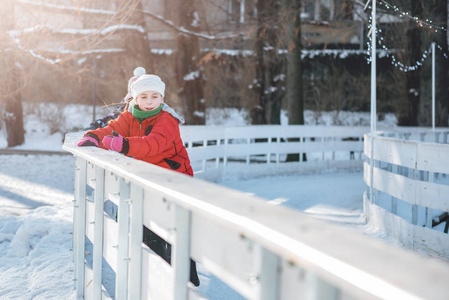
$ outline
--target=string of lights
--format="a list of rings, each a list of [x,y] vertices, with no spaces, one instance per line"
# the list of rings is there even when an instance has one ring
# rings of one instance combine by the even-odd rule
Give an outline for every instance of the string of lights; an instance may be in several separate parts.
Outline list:
[[[447,31],[447,29],[433,24],[432,20],[426,19],[427,20],[422,20],[417,17],[412,16],[409,12],[405,12],[401,10],[396,6],[391,4],[384,0],[380,0],[380,2],[384,4],[385,8],[394,10],[394,11],[398,13],[400,17],[403,17],[408,18],[414,21],[422,27],[426,26],[430,28],[435,30],[436,33],[439,30]]]
[[[376,27],[377,42],[382,49],[386,54],[387,57],[391,57],[391,63],[401,71],[408,72],[416,70],[423,65],[424,61],[428,58],[432,51],[430,45],[428,49],[424,51],[420,59],[419,59],[412,65],[406,65],[399,61],[394,54],[395,50],[391,50],[384,44],[384,38],[381,36],[382,30]],[[425,22],[413,17],[407,13],[401,11],[395,6],[390,5],[385,0],[380,0],[380,1],[394,9],[399,12],[403,15],[409,17],[417,22],[419,22],[421,27],[425,24],[425,25],[435,29],[435,33],[438,30],[436,29],[447,30],[442,27],[434,26],[431,21],[427,20]],[[367,43],[367,56],[368,54],[367,62],[369,65],[372,61],[371,53],[372,47],[372,35],[368,34],[369,40]],[[443,49],[440,45],[436,44],[436,47],[441,51],[442,51],[445,58],[449,58],[448,57],[447,53],[443,52]],[[372,29],[372,15],[369,19],[368,25],[369,33]],[[371,9],[371,5],[369,8]]]

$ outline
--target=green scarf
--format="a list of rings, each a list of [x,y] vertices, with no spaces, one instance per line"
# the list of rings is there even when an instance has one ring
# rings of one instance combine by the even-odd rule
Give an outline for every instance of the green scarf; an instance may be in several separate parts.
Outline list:
[[[135,106],[134,104],[132,111],[132,115],[140,122],[138,123],[142,123],[145,119],[155,116],[160,113],[161,109],[162,111],[163,104],[160,105],[159,108],[149,111],[144,111],[140,110],[139,106],[136,104]]]

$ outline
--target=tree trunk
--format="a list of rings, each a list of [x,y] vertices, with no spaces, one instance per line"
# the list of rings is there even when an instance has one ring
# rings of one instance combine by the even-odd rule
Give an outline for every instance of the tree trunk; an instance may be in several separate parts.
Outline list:
[[[271,0],[257,1],[258,21],[257,37],[255,45],[256,59],[256,90],[259,96],[259,104],[253,108],[252,115],[252,124],[280,124],[280,116],[282,99],[285,95],[282,72],[283,67],[278,50],[280,45],[279,41],[281,22],[279,15],[280,8],[279,1]]]
[[[301,0],[286,0],[287,5],[286,6],[288,15],[287,26],[287,35],[288,39],[287,44],[288,48],[287,61],[287,69],[286,88],[288,108],[288,125],[297,124],[304,124],[304,109],[303,86],[301,60],[301,33],[300,6]]]
[[[177,39],[177,55],[176,72],[179,94],[182,103],[185,120],[188,125],[204,125],[206,120],[205,115],[206,105],[204,97],[204,76],[202,68],[198,64],[200,58],[199,43],[198,38],[191,35],[179,33]],[[194,0],[185,0],[178,4],[180,24],[183,27],[191,31],[197,31],[198,23],[196,9]]]
[[[23,125],[23,114],[21,94],[22,84],[22,72],[18,69],[18,65],[20,65],[17,60],[18,56],[12,51],[2,52],[2,60],[4,61],[2,71],[4,74],[1,84],[2,95],[0,95],[0,102],[4,102],[3,106],[4,110],[0,115],[4,122],[6,130],[8,147],[11,147],[23,144],[25,140],[24,135],[25,133]],[[14,1],[9,0],[4,3],[0,15],[0,27],[10,30],[14,30]],[[9,43],[8,38],[0,37],[2,44],[2,49],[10,48],[15,49]]]
[[[127,23],[134,25],[138,25],[145,29],[145,32],[143,33],[132,30],[133,31],[127,31],[121,35],[121,40],[122,46],[126,49],[125,64],[127,66],[131,66],[131,70],[139,66],[143,67],[150,73],[153,68],[150,54],[151,52],[150,46],[146,31],[147,27],[143,10],[142,1],[139,1],[132,14],[132,18]],[[130,77],[131,74],[126,74]]]
[[[406,84],[408,95],[408,113],[407,118],[401,121],[404,123],[399,125],[412,126],[418,126],[418,112],[420,96],[420,77],[418,71],[412,71],[406,73]],[[407,33],[409,42],[410,60],[409,59],[410,64],[420,60],[421,54],[421,44],[420,31],[417,27],[412,25],[412,29]],[[420,4],[420,0],[412,0],[412,5],[411,14],[414,16],[420,17],[422,13],[422,7]]]
[[[443,49],[436,48],[436,52],[435,63],[436,67],[435,74],[436,79],[435,112],[435,126],[444,127],[449,126],[448,122],[449,114],[449,95],[448,74],[449,64],[448,59],[444,57],[444,53],[448,54],[448,46],[447,33],[442,30],[437,30],[439,31],[434,33],[434,42]],[[448,6],[449,4],[447,0],[438,0],[433,11],[435,12],[434,24],[440,27],[447,28],[448,20]]]
[[[109,66],[103,65],[109,63],[115,63],[120,65],[123,86],[126,87],[129,79],[133,74],[133,70],[138,67],[144,67],[149,74],[153,74],[154,70],[151,53],[150,42],[147,37],[148,27],[145,21],[145,14],[143,13],[143,9],[142,1],[140,1],[134,6],[128,8],[125,10],[119,8],[129,6],[129,2],[126,0],[116,0],[116,6],[121,12],[121,14],[130,15],[130,19],[125,19],[120,14],[116,18],[127,24],[141,26],[144,30],[144,32],[140,32],[136,30],[130,30],[119,32],[119,41],[121,48],[125,49],[124,53],[119,55],[119,61],[113,62],[105,62],[101,60],[97,61],[97,70],[108,70]],[[94,70],[93,74],[96,76],[101,72]],[[97,59],[97,55],[93,55],[93,60]],[[126,93],[126,90],[124,92],[123,97]]]
[[[285,0],[286,5],[285,5],[287,16],[287,45],[288,49],[287,60],[287,71],[286,86],[288,109],[288,125],[304,125],[304,109],[303,86],[301,60],[301,51],[302,47],[301,42],[301,23],[300,14],[301,0]],[[287,161],[299,161],[299,154],[287,154]],[[305,153],[303,159],[306,160]]]
[[[6,101],[5,106],[4,118],[4,122],[6,129],[7,137],[7,141],[8,147],[12,147],[17,146],[23,144],[25,140],[24,137],[23,114],[22,104],[21,97],[19,92],[16,97],[10,99],[10,101]]]

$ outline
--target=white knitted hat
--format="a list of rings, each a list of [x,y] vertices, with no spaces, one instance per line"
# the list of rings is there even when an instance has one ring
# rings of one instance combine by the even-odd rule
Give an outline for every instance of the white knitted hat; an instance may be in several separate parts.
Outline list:
[[[129,79],[128,84],[128,93],[131,93],[131,84],[137,80],[138,78],[146,73],[146,70],[142,67],[138,67],[134,69],[133,74],[134,76]]]
[[[141,92],[151,91],[155,91],[159,93],[164,97],[165,88],[165,84],[164,83],[159,76],[153,75],[149,75],[145,74],[145,75],[140,76],[136,81],[131,84],[131,93],[134,99],[136,99]]]

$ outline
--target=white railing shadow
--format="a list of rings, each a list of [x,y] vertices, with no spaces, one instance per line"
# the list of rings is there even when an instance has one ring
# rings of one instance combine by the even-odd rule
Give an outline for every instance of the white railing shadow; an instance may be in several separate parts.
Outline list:
[[[357,233],[348,228],[339,227],[285,207],[269,205],[262,199],[165,169],[112,152],[92,147],[76,147],[81,134],[68,134],[63,148],[76,156],[74,216],[74,254],[77,298],[92,299],[110,298],[120,299],[205,299],[200,290],[189,283],[189,260],[194,258],[212,276],[216,277],[247,299],[435,299],[446,299],[449,292],[447,284],[449,269],[445,266],[423,258],[418,255]],[[144,227],[150,229],[172,245],[172,265],[168,264],[145,245],[142,238]],[[287,143],[279,146],[279,153],[311,153],[302,148],[304,141],[297,141],[297,148],[285,150]],[[198,129],[198,136],[209,128],[193,127],[188,129],[194,138],[185,137],[185,141],[193,145],[197,138],[193,132]],[[233,156],[222,152],[223,156],[217,156],[219,165]],[[192,153],[193,162],[198,157],[207,161],[210,157]],[[338,150],[328,146],[319,148],[318,152]],[[259,155],[262,149],[248,151],[245,155]],[[248,143],[251,149],[266,144],[262,143]],[[308,162],[292,162],[296,169]],[[257,139],[270,139],[261,132]],[[252,166],[251,158],[241,163]],[[237,136],[243,129],[237,128]],[[270,128],[261,126],[264,131]],[[233,130],[225,129],[228,134]]]

